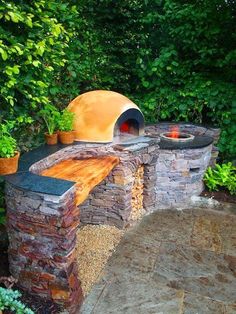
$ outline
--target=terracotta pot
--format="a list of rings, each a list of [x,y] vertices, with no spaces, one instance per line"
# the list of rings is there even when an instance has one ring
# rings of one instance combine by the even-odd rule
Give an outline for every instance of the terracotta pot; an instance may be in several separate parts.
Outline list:
[[[76,138],[76,131],[74,130],[72,131],[74,136],[74,141]]]
[[[18,151],[15,156],[8,158],[0,158],[0,175],[4,175],[11,174],[17,172],[18,166],[18,162],[20,154]]]
[[[62,144],[72,144],[74,141],[74,131],[60,131],[58,132],[59,140]]]
[[[49,135],[51,134],[45,133],[45,140],[48,145],[53,145],[57,144],[58,140],[58,134],[56,133]]]

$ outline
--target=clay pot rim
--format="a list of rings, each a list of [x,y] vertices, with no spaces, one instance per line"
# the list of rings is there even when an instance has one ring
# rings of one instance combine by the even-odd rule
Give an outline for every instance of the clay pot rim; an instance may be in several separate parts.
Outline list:
[[[20,156],[20,152],[18,151],[16,151],[15,155],[11,157],[0,157],[0,160],[6,159],[10,160],[8,159],[15,159],[19,157]]]
[[[50,134],[47,132],[44,133],[45,136],[51,136],[58,135],[58,131],[57,131],[52,134]]]
[[[67,131],[62,131],[58,130],[58,133],[71,133],[75,132],[75,130]]]

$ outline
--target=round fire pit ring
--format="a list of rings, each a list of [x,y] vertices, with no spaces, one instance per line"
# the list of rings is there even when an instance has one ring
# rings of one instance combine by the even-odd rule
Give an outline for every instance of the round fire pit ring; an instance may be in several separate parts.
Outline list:
[[[163,140],[173,142],[179,142],[181,143],[186,142],[193,141],[195,136],[191,134],[182,132],[178,133],[179,134],[175,137],[174,137],[172,132],[163,132],[165,133],[161,133],[160,136]]]

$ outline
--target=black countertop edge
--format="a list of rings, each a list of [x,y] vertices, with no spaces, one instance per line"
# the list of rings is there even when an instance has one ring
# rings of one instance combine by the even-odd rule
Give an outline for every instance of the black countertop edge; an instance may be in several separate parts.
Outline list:
[[[6,181],[17,188],[25,190],[25,191],[34,192],[51,195],[56,196],[61,196],[66,192],[72,187],[74,186],[76,182],[66,180],[43,176],[37,175],[28,171],[26,172],[21,172],[5,176]]]
[[[212,144],[214,140],[212,137],[206,136],[195,136],[193,140],[188,142],[172,142],[161,139],[161,141],[159,143],[160,150],[170,150],[197,149],[203,148],[208,146]]]
[[[77,145],[84,145],[84,142],[75,141],[73,144],[65,145],[62,144],[50,145],[45,144],[24,154],[20,158],[17,173],[9,175],[4,176],[5,180],[16,187],[23,190],[40,193],[51,195],[60,196],[70,189],[76,182],[60,179],[50,177],[42,176],[35,174],[29,171],[30,167],[37,162],[59,151],[64,148]]]
[[[74,142],[73,144],[67,145],[58,144],[54,145],[49,145],[45,144],[24,154],[20,157],[19,163],[18,172],[24,171],[28,171],[31,166],[35,163],[55,153],[64,148],[71,146],[77,145],[81,145],[83,143],[79,142]]]
[[[35,174],[29,171],[29,168],[35,163],[49,156],[66,147],[74,145],[80,145],[82,142],[74,142],[73,144],[67,145],[58,144],[56,145],[47,145],[45,144],[37,148],[22,155],[20,159],[17,173],[9,175],[4,176],[5,180],[12,185],[20,189],[27,191],[40,193],[57,196],[61,196],[73,186],[75,185],[75,182],[67,180],[59,179],[50,177],[42,176]]]

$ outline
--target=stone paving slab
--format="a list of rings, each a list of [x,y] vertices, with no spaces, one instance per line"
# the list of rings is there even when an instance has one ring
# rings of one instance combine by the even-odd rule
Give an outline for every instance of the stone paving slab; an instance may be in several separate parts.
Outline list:
[[[211,314],[219,314],[226,313],[226,309],[225,305],[221,302],[213,300],[209,298],[189,293],[185,293],[183,304],[183,313],[186,314],[206,313]]]
[[[189,248],[182,246],[177,246],[171,243],[161,245],[159,258],[157,260],[154,271],[153,276],[157,283],[165,284],[171,288],[180,289],[228,303],[236,303],[236,280],[234,270],[230,268],[230,261],[228,261],[226,256],[222,254],[216,254],[209,251],[193,248]]]
[[[107,265],[102,278],[92,289],[85,301],[80,313],[85,314],[95,313],[100,314],[146,313],[167,314],[236,314],[236,216],[227,213],[203,209],[194,209],[181,211],[164,211],[156,212],[144,218],[140,223],[126,233]]]
[[[173,289],[166,286],[157,284],[154,280],[141,280],[138,278],[129,278],[127,281],[127,277],[120,276],[115,278],[104,286],[102,291],[100,290],[100,295],[96,295],[97,298],[97,302],[92,304],[91,297],[87,299],[90,300],[90,304],[85,304],[82,313],[95,313],[99,314],[118,313],[126,313],[130,314],[137,313],[163,313],[176,314],[176,309],[180,310],[182,306],[184,294],[184,291]],[[95,295],[93,291],[93,298]]]
[[[191,237],[192,230],[194,222],[194,218],[192,214],[192,210],[175,211],[173,210],[166,210],[155,213],[144,218],[138,226],[129,232],[134,233],[134,237],[138,242],[141,238],[148,239],[151,243],[170,242],[175,242],[181,244],[185,244],[190,245]]]

